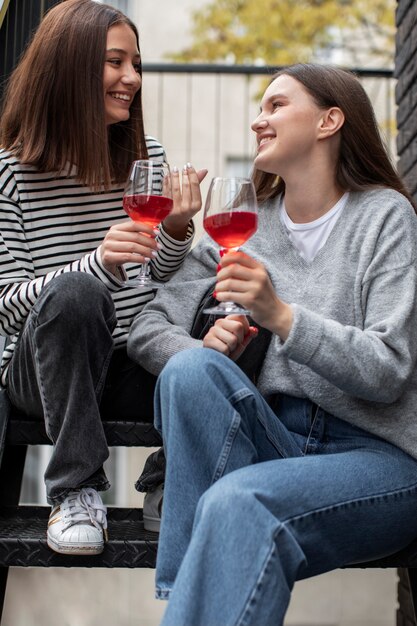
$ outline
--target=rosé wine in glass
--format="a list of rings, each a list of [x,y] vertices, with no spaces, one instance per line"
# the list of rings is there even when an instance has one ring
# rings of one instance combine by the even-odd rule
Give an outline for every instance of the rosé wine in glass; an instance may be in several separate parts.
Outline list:
[[[237,248],[247,241],[257,230],[257,213],[246,211],[235,211],[228,213],[222,213],[209,216],[204,219],[204,228],[213,240],[226,250],[230,249]]]
[[[257,201],[255,188],[251,180],[247,178],[239,178],[212,178],[206,201],[203,222],[203,226],[207,233],[222,249],[224,253],[231,250],[235,250],[244,243],[256,232],[258,224]],[[204,310],[204,313],[219,315],[240,314],[249,315],[250,312],[244,309],[233,302],[222,302],[215,306]]]
[[[150,226],[155,227],[165,219],[173,208],[170,168],[168,164],[160,161],[144,160],[137,160],[132,163],[123,197],[123,207],[125,211],[133,221],[145,223]],[[142,263],[139,275],[134,279],[129,280],[124,284],[146,291],[158,288],[159,284],[152,281],[149,275],[149,260]]]
[[[133,221],[139,221],[144,222],[152,226],[156,226],[165,219],[173,208],[173,203],[172,199],[164,196],[137,194],[123,196],[123,207],[126,212]]]

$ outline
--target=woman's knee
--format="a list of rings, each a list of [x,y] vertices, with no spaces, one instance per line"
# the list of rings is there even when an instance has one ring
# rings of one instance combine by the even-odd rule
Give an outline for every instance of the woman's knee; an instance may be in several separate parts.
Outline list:
[[[215,430],[218,425],[222,431],[230,425],[230,420],[234,420],[236,415],[236,409],[235,405],[238,399],[243,399],[248,396],[253,397],[254,390],[250,388],[251,384],[234,362],[215,350],[203,348],[194,348],[178,353],[170,359],[160,375],[157,384],[155,397],[156,401],[155,405],[156,423],[159,429],[159,422],[168,423],[169,418],[175,414],[175,423],[183,425],[190,422],[195,426],[197,423],[202,430],[208,427]]]
[[[237,525],[241,526],[250,518],[250,524],[257,523],[261,520],[268,521],[268,525],[275,529],[282,523],[268,509],[264,500],[257,497],[256,491],[250,483],[241,480],[240,471],[238,470],[222,477],[209,488],[201,497],[198,504],[195,518],[196,522],[222,527],[226,533],[229,527],[232,531]]]
[[[182,390],[189,395],[191,390],[195,392],[202,391],[206,388],[209,380],[224,380],[229,372],[233,372],[235,367],[239,373],[239,369],[229,358],[214,350],[199,347],[185,350],[178,353],[171,357],[161,373],[159,379],[159,385],[163,387],[167,386],[178,392]]]
[[[34,307],[35,311],[39,318],[45,311],[48,317],[59,315],[62,321],[67,320],[71,323],[88,319],[93,319],[98,315],[104,315],[105,319],[114,318],[114,305],[109,291],[103,283],[93,276],[80,272],[68,272],[57,276],[44,287]]]
[[[192,348],[178,353],[171,357],[158,378],[155,393],[155,425],[161,431],[163,421],[165,434],[168,428],[168,424],[173,424],[176,429],[185,427],[189,421],[195,427],[198,422],[203,429],[207,421],[206,408],[212,405],[212,399],[215,394],[211,388],[209,367],[211,363],[224,360],[227,364],[228,359],[210,349]],[[207,395],[211,398],[207,405]]]

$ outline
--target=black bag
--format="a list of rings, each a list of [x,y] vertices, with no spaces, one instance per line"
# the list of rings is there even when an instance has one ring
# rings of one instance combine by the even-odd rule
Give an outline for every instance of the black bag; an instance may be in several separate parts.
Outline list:
[[[258,329],[258,335],[248,345],[244,351],[235,362],[256,386],[272,334],[270,331],[260,326],[249,317],[250,324]],[[217,315],[203,313],[204,309],[214,306],[217,302],[213,295],[213,286],[211,286],[202,299],[197,310],[190,333],[192,337],[199,339],[203,338],[214,324],[217,318]]]

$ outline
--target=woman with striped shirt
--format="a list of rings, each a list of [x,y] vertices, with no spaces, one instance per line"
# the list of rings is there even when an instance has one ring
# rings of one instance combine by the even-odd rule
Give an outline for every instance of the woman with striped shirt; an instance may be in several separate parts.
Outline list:
[[[164,162],[164,149],[156,140],[144,134],[141,98],[141,63],[137,28],[124,14],[110,6],[88,0],[68,0],[49,10],[6,88],[0,126],[0,333],[9,338],[1,368],[1,382],[6,388],[13,404],[25,413],[45,420],[47,432],[55,447],[45,475],[48,502],[53,505],[48,526],[48,545],[58,553],[93,554],[102,552],[106,525],[106,510],[97,491],[110,487],[102,467],[109,453],[100,417],[115,410],[137,419],[137,412],[152,421],[153,378],[127,357],[125,346],[132,319],[154,295],[123,286],[127,277],[136,275],[142,261],[149,257],[153,278],[164,282],[178,269],[190,248],[193,235],[192,217],[201,207],[200,183],[206,172],[185,167],[181,185],[177,169],[172,173],[174,209],[157,230],[126,218],[122,208],[123,187],[132,161],[142,157]]]

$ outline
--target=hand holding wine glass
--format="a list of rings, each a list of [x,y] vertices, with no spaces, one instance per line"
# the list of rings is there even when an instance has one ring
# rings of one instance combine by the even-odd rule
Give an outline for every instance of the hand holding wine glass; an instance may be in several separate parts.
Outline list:
[[[230,295],[231,284],[236,288],[235,293],[240,294],[236,298],[250,310],[250,317],[261,327],[265,328],[278,335],[284,342],[287,338],[293,324],[293,311],[292,306],[281,299],[274,286],[264,264],[241,251],[224,255],[220,263],[221,267],[217,276],[216,297],[227,299]]]
[[[133,221],[144,223],[151,227],[155,227],[165,219],[173,208],[171,175],[169,165],[163,162],[147,160],[136,160],[132,164],[123,198],[123,208]],[[136,279],[130,280],[126,284],[141,290],[146,290],[158,288],[158,284],[153,282],[149,275],[149,259],[141,265],[141,270]]]
[[[205,206],[203,224],[206,231],[214,241],[221,246],[223,253],[235,250],[249,239],[257,231],[257,202],[255,189],[251,180],[247,178],[239,178],[213,178],[208,193]],[[222,302],[215,306],[204,310],[205,313],[220,315],[239,314],[248,315],[249,311],[237,305],[233,302]]]

